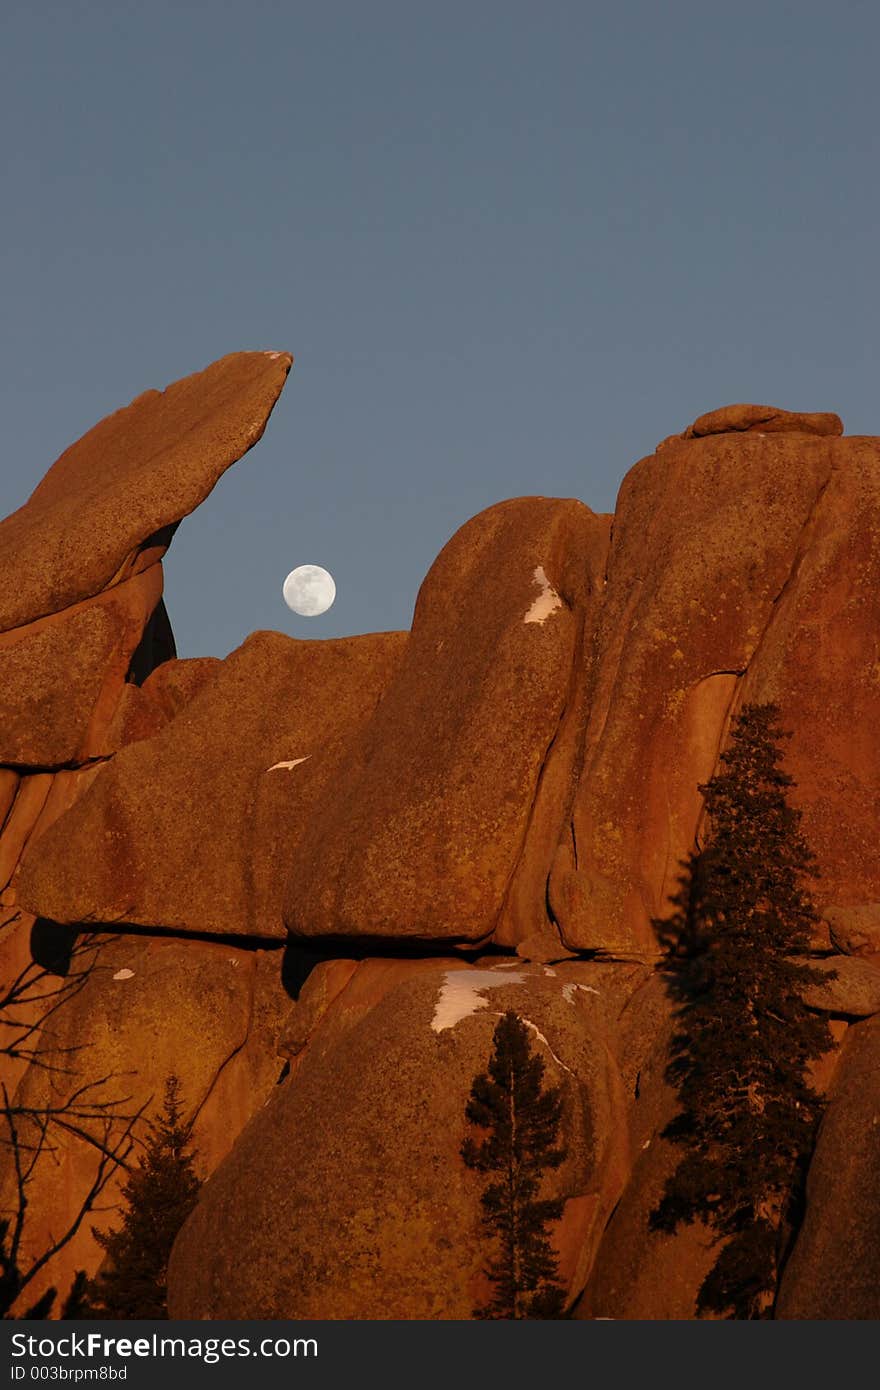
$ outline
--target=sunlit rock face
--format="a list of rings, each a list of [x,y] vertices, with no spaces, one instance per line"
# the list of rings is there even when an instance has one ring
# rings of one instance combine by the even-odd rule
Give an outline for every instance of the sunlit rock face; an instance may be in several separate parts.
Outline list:
[[[175,661],[174,641],[163,603],[162,557],[179,522],[205,498],[224,471],[260,438],[292,364],[288,354],[245,353],[230,356],[160,392],[151,390],[98,424],[60,457],[26,503],[0,525],[0,766],[0,921],[19,911],[14,880],[24,847],[33,850],[44,832],[89,784],[101,761],[111,758],[127,739],[158,730],[172,710],[140,689],[154,668]],[[39,792],[27,784],[40,777]],[[57,785],[44,781],[54,771]]]
[[[486,1241],[480,1227],[480,1195],[486,1180],[464,1166],[459,1149],[467,1131],[465,1108],[474,1075],[485,1069],[499,1013],[512,1007],[524,1018],[545,1065],[545,1083],[563,1087],[565,1163],[545,1182],[544,1195],[564,1198],[564,1212],[554,1235],[569,1304],[582,1289],[597,1241],[630,1171],[627,1114],[628,1081],[610,1047],[617,1019],[644,970],[577,962],[507,967],[495,957],[473,967],[455,960],[365,961],[328,989],[317,979],[295,1007],[286,1042],[296,1039],[290,1074],[240,1137],[230,1157],[218,1168],[175,1244],[169,1278],[172,1317],[351,1318],[469,1318],[492,1292],[485,1275]],[[296,1017],[307,1010],[306,1027]]]
[[[280,911],[284,877],[279,868],[328,800],[335,800],[334,785],[347,743],[372,712],[406,647],[406,634],[382,634],[326,641],[299,641],[276,632],[259,632],[212,669],[182,709],[159,731],[124,748],[64,817],[47,832],[22,868],[18,894],[23,905],[57,922],[124,922],[190,933],[208,933],[283,940],[286,934]]]
[[[544,902],[547,874],[563,823],[578,751],[579,687],[585,637],[601,600],[610,521],[577,502],[529,497],[498,504],[466,524],[444,548],[419,591],[410,639],[393,680],[338,771],[346,796],[327,799],[293,854],[284,916],[296,937],[331,935],[361,940],[500,942],[507,945],[552,932]]]
[[[702,802],[697,786],[711,775],[732,714],[743,701],[777,700],[793,737],[787,752],[807,833],[819,856],[826,903],[873,903],[880,895],[874,842],[880,755],[870,732],[880,718],[880,688],[873,651],[880,612],[880,447],[877,440],[840,438],[837,417],[788,416],[759,407],[730,407],[669,441],[629,471],[618,497],[603,606],[592,651],[584,750],[568,840],[562,839],[550,883],[550,905],[567,946],[622,953],[653,950],[652,918],[661,916],[698,831]]]
[[[55,465],[26,506],[0,526],[0,974],[7,980],[45,957],[47,941],[82,943],[92,926],[102,954],[94,973],[50,1017],[40,1045],[55,1050],[73,1046],[87,1070],[128,1076],[135,1099],[157,1097],[172,1068],[196,1114],[200,1173],[213,1175],[181,1235],[170,1267],[174,1311],[180,1316],[469,1317],[489,1293],[477,1177],[459,1157],[473,1076],[486,1068],[495,1021],[507,1007],[526,1019],[549,1080],[563,1087],[567,1157],[545,1192],[565,1200],[553,1237],[574,1317],[686,1318],[713,1256],[708,1232],[693,1226],[666,1237],[648,1229],[675,1152],[661,1134],[677,1103],[666,1076],[673,1007],[660,973],[655,929],[704,830],[700,789],[717,768],[733,715],[745,701],[775,701],[790,732],[784,760],[818,862],[816,948],[828,956],[809,1003],[831,1016],[837,1051],[817,1067],[831,1100],[809,1180],[808,1210],[783,1280],[781,1316],[878,1316],[877,1282],[862,1236],[851,1231],[852,1194],[870,1187],[870,1071],[879,996],[880,868],[876,856],[880,761],[880,440],[846,437],[836,416],[737,404],[707,414],[665,441],[624,478],[614,517],[594,515],[582,502],[542,498],[511,499],[468,521],[441,552],[419,592],[411,632],[299,643],[278,633],[254,633],[226,659],[178,660],[163,603],[161,558],[177,523],[259,437],[290,367],[287,354],[237,354],[161,393],[148,393],[89,433]],[[60,1185],[50,1163],[35,1175],[29,1250],[69,1220],[89,1179],[88,1155],[73,1144]],[[2,1077],[23,1103],[40,1106],[48,1076],[36,1062],[2,1057]],[[101,1256],[87,1222],[44,1282],[64,1283]],[[50,951],[50,977],[73,979],[61,946]],[[38,1025],[46,1005],[33,997],[19,1016]]]
[[[291,367],[291,357],[281,353],[234,354],[160,392],[150,391],[100,423],[62,455],[27,502],[0,525],[0,977],[5,1002],[0,1078],[18,1106],[64,1106],[72,1086],[87,1084],[119,1065],[112,1084],[141,1104],[160,1091],[170,1064],[187,1079],[191,1103],[209,1115],[206,1099],[246,1073],[250,1030],[241,1015],[264,1016],[241,969],[232,1009],[223,1009],[207,964],[210,948],[199,942],[189,957],[188,980],[210,1017],[195,1019],[181,983],[181,961],[171,948],[156,956],[165,969],[139,969],[125,1007],[114,1007],[109,1031],[100,1020],[113,992],[124,996],[120,980],[101,993],[109,950],[106,939],[93,975],[81,980],[65,946],[70,936],[24,905],[19,894],[24,856],[35,855],[51,827],[70,810],[126,744],[158,733],[211,677],[214,660],[178,661],[163,599],[162,557],[179,522],[205,498],[224,471],[258,441]],[[27,1216],[19,1254],[23,1264],[45,1252],[45,1242],[64,1234],[93,1178],[94,1150],[53,1128],[54,1153],[46,1149],[29,1181]],[[63,1294],[77,1263],[94,1270],[101,1255],[90,1227],[107,1226],[109,1207],[82,1220],[78,1233],[28,1287],[24,1307],[54,1282]],[[78,866],[105,864],[114,844],[101,834],[84,846]],[[6,1127],[0,1183],[8,1199],[11,1176]],[[216,1154],[222,1135],[219,1126],[204,1152]],[[201,1045],[181,1042],[191,1025]],[[129,955],[150,944],[128,938]],[[229,1048],[238,1049],[240,1063],[228,1068]]]

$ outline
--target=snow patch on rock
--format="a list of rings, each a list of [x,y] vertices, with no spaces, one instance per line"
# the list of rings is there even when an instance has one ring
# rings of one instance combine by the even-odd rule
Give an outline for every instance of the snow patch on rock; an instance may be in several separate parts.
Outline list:
[[[123,968],[114,973],[112,978],[115,980],[127,980],[133,977],[135,972],[132,970],[127,968]]]
[[[562,606],[562,601],[558,593],[554,590],[549,581],[542,566],[537,566],[534,571],[534,582],[538,585],[540,592],[533,602],[524,618],[524,623],[535,623],[542,624],[551,613]]]
[[[454,1027],[461,1021],[478,1010],[488,1007],[488,1002],[482,995],[483,991],[513,983],[521,983],[525,977],[522,971],[500,975],[494,970],[465,970],[445,971],[445,980],[439,992],[431,1025],[433,1031],[438,1033]]]
[[[562,986],[562,993],[564,1000],[568,1003],[573,1004],[575,997],[575,991],[579,990],[591,993],[598,996],[601,992],[593,987],[581,983],[569,982]]]
[[[282,769],[288,770],[293,768],[309,759],[313,755],[305,755],[305,756],[286,761],[282,761],[275,764],[268,768],[267,771]]]

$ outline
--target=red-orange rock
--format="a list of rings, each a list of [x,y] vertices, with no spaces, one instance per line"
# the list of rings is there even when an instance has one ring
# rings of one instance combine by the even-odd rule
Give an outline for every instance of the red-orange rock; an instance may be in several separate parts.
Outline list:
[[[865,956],[880,953],[880,902],[845,907],[833,906],[825,908],[824,914],[829,925],[831,941],[838,950],[850,955]]]
[[[41,773],[22,778],[17,787],[17,793],[7,817],[0,840],[0,887],[5,888],[9,882],[48,798],[53,779],[52,773]]]
[[[820,876],[815,888],[826,910],[880,902],[880,858],[877,853],[878,808],[880,797],[880,681],[878,677],[877,634],[880,629],[880,439],[846,438],[828,442],[831,469],[794,555],[790,579],[781,590],[741,687],[743,700],[775,700],[781,708],[783,724],[795,734],[786,748],[786,768],[798,785],[792,801],[803,811],[802,829],[817,856]]]
[[[824,436],[838,436],[843,434],[843,425],[840,417],[833,413],[805,413],[782,410],[774,407],[750,404],[737,404],[720,408],[700,416],[682,435],[683,439],[696,438],[719,434],[754,430],[763,433],[803,433]]]
[[[269,1095],[281,1071],[276,1035],[290,1003],[281,982],[281,952],[170,938],[97,935],[76,938],[70,963],[34,973],[32,991],[66,990],[64,1001],[52,1012],[40,1035],[38,1059],[28,1070],[15,1095],[14,1106],[43,1112],[50,1106],[62,1111],[80,1087],[91,1084],[86,1101],[117,1101],[110,1113],[133,1116],[146,1103],[145,1119],[160,1108],[165,1079],[172,1073],[180,1078],[187,1117],[195,1116],[194,1136],[199,1174],[209,1174],[231,1147],[238,1132]],[[99,1154],[74,1131],[103,1135],[101,1122],[67,1116],[71,1126],[51,1125],[52,1151],[42,1155],[28,1185],[28,1204],[20,1260],[23,1269],[70,1225],[95,1176]],[[79,1267],[93,1274],[104,1256],[91,1234],[118,1224],[117,1204],[125,1170],[118,1170],[97,1210],[86,1217],[74,1238],[27,1289],[27,1304],[52,1284],[65,1296]],[[0,1155],[0,1189],[3,1208],[16,1207],[10,1149],[5,1147]],[[120,1119],[112,1124],[111,1139],[122,1133]],[[142,1140],[146,1126],[142,1119],[134,1132]],[[45,931],[65,940],[62,930],[50,927]]]
[[[848,1029],[808,1176],[806,1214],[793,1251],[784,1271],[775,1316],[781,1319],[880,1319],[880,1143],[880,1018],[873,1018]]]
[[[156,563],[136,576],[70,609],[0,635],[0,761],[46,768],[108,755],[117,746],[108,737],[108,727],[124,689],[132,657],[162,593],[162,566]]]
[[[406,634],[382,634],[329,641],[297,641],[275,632],[254,633],[236,652],[213,668],[198,692],[155,737],[132,743],[115,756],[61,821],[50,828],[22,865],[18,899],[33,912],[57,922],[122,922],[192,931],[283,938],[280,904],[287,856],[333,790],[339,760],[346,742],[372,713],[406,644]],[[175,670],[151,680],[170,700]],[[207,674],[203,668],[191,674],[197,682]]]
[[[880,1014],[880,964],[870,960],[837,955],[827,960],[812,962],[812,967],[822,978],[805,989],[804,1000],[811,1008],[837,1016],[859,1018]]]
[[[711,775],[732,713],[742,700],[776,699],[794,737],[786,751],[807,835],[818,853],[824,894],[836,902],[865,903],[880,898],[875,841],[880,755],[869,731],[880,723],[880,689],[873,674],[880,598],[878,441],[747,431],[674,442],[630,471],[621,487],[608,566],[608,582],[591,658],[584,760],[569,833],[560,844],[550,884],[550,904],[567,947],[649,955],[657,947],[650,921],[666,912],[683,861],[694,846],[703,807],[697,786]]]
[[[259,440],[293,361],[287,353],[235,353],[161,391],[149,391],[98,424],[59,458],[25,505],[0,524],[0,631],[7,631],[77,604],[159,560],[177,523],[205,498],[224,471]]]
[[[398,672],[338,773],[346,795],[325,800],[293,856],[284,916],[294,935],[341,935],[351,938],[484,941],[492,937],[511,943],[549,928],[543,889],[568,806],[581,712],[574,697],[583,635],[602,589],[609,521],[576,502],[527,497],[494,506],[464,526],[443,549],[420,590],[410,640]]]
[[[484,1273],[489,1253],[480,1225],[481,1177],[464,1168],[459,1151],[466,1129],[465,1106],[474,1076],[486,1068],[498,1013],[511,1006],[527,1019],[549,1083],[562,1084],[565,1103],[566,1164],[545,1180],[546,1195],[559,1194],[567,1204],[556,1234],[562,1275],[571,1300],[583,1285],[598,1235],[621,1189],[628,1162],[624,1095],[609,1047],[600,994],[602,966],[567,962],[554,971],[528,965],[467,967],[457,961],[366,962],[332,999],[291,1068],[291,1075],[274,1093],[204,1189],[199,1204],[175,1243],[169,1270],[169,1310],[177,1318],[469,1318],[490,1291]]]
[[[153,670],[141,687],[130,682],[123,689],[107,733],[108,743],[116,749],[157,734],[211,680],[222,663],[219,658],[168,659]]]

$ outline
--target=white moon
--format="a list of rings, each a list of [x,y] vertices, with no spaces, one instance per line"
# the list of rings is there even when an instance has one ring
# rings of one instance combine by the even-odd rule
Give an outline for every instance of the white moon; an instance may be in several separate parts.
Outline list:
[[[332,575],[325,569],[317,565],[307,564],[299,566],[288,574],[282,587],[283,597],[289,608],[298,615],[312,617],[321,615],[329,609],[333,603],[336,595],[336,586]]]

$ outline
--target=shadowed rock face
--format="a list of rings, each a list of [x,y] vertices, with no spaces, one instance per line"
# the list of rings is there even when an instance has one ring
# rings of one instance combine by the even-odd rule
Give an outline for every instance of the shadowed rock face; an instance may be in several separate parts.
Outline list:
[[[124,694],[131,661],[151,617],[161,599],[163,579],[161,563],[154,565],[80,605],[0,636],[0,757],[9,763],[41,767],[80,763],[110,754],[119,746],[108,733],[117,707]]]
[[[776,1316],[783,1319],[880,1319],[880,1123],[880,1016],[851,1027],[845,1042],[808,1176],[806,1217],[782,1280]]]
[[[30,1066],[15,1098],[18,1106],[63,1107],[81,1086],[92,1083],[85,1102],[113,1102],[108,1114],[129,1117],[146,1105],[145,1119],[161,1110],[164,1082],[172,1072],[180,1078],[187,1118],[195,1118],[194,1135],[199,1173],[210,1172],[275,1084],[282,1062],[277,1052],[277,1034],[290,1002],[281,982],[281,951],[248,950],[209,942],[103,934],[78,938],[66,977],[34,968],[33,991],[66,990],[65,1001],[47,1018],[40,1041],[41,1065]],[[59,1126],[51,1131],[53,1153],[44,1155],[28,1188],[29,1211],[21,1262],[24,1267],[67,1227],[94,1179],[97,1159],[94,1147]],[[39,1282],[28,1289],[28,1302],[52,1284],[66,1293],[78,1267],[94,1268],[100,1257],[90,1227],[106,1228],[114,1224],[124,1172],[119,1171],[94,1215],[86,1219],[73,1241],[46,1266]],[[9,1151],[4,1147],[0,1159],[0,1193],[8,1210],[12,1186]],[[81,1124],[96,1139],[104,1138],[101,1120]],[[111,1140],[121,1133],[121,1117],[111,1127]],[[142,1138],[144,1121],[134,1131]]]

